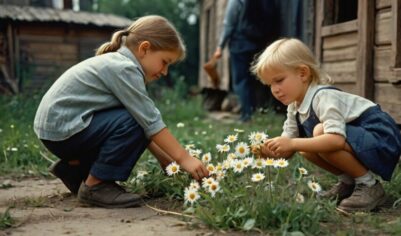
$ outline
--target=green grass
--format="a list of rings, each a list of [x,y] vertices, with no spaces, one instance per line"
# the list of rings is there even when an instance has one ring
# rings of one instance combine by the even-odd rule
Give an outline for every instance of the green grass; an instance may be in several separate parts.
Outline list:
[[[304,192],[308,200],[302,207],[297,206],[285,195],[279,195],[287,192],[292,194],[296,167],[304,166],[324,188],[328,188],[335,181],[334,177],[304,161],[299,157],[295,157],[290,162],[289,168],[281,173],[279,178],[277,196],[277,202],[268,202],[269,194],[255,187],[251,192],[247,186],[246,180],[252,173],[244,173],[245,178],[233,175],[226,183],[228,187],[222,190],[226,197],[213,199],[204,194],[199,206],[192,208],[184,205],[182,209],[194,214],[212,228],[244,230],[259,230],[275,234],[283,234],[300,231],[308,235],[337,232],[341,235],[351,235],[369,232],[384,232],[390,235],[400,233],[401,223],[398,219],[401,200],[395,203],[395,209],[389,216],[375,213],[366,213],[363,218],[359,215],[342,218],[336,214],[332,203],[319,201],[312,196],[308,196],[308,189],[302,186],[300,190]],[[284,117],[271,111],[256,113],[252,123],[246,124],[234,123],[228,124],[209,119],[206,112],[202,108],[202,100],[200,96],[188,96],[181,91],[186,91],[185,83],[177,83],[174,90],[161,89],[157,86],[150,91],[157,106],[163,115],[164,120],[171,131],[183,145],[193,144],[204,153],[209,152],[216,153],[216,144],[221,144],[226,136],[234,133],[234,129],[240,129],[245,131],[241,136],[246,140],[249,133],[255,131],[265,132],[273,137],[280,134]],[[0,97],[0,176],[18,176],[22,175],[49,176],[47,169],[49,161],[45,158],[56,159],[52,154],[48,152],[36,137],[32,128],[34,116],[42,94],[29,95],[5,96]],[[126,182],[125,186],[139,193],[159,196],[164,194],[167,198],[182,200],[184,189],[191,179],[185,174],[172,177],[167,177],[154,158],[147,151],[134,169],[130,179]],[[387,193],[395,199],[401,199],[401,167],[398,166],[393,176],[392,182],[384,184]],[[7,210],[1,215],[0,222],[1,227],[10,227],[12,218]],[[353,231],[345,230],[351,224],[365,229]],[[136,175],[144,169],[149,173],[139,179]],[[178,128],[177,123],[184,123],[184,128]],[[249,194],[256,197],[249,201]],[[235,189],[239,185],[246,187]],[[9,186],[3,185],[4,190]]]

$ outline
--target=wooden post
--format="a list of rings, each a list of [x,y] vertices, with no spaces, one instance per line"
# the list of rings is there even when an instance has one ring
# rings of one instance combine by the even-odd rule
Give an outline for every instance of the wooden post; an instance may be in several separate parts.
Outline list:
[[[372,100],[374,97],[374,89],[373,66],[373,54],[375,22],[375,5],[374,1],[364,0],[358,0],[358,23],[359,27],[358,36],[358,42],[359,42],[357,58],[357,68],[356,73],[357,91],[359,91],[359,95]]]
[[[393,34],[392,43],[392,63],[391,67],[396,68],[401,68],[401,0],[392,0],[392,7],[391,5],[393,19],[392,20],[392,30]]]
[[[324,1],[320,0],[316,0],[318,1],[315,1],[315,9],[316,13],[315,30],[316,28],[315,35],[315,48],[314,50],[316,58],[321,64],[322,62],[322,37],[321,32],[323,24],[324,17],[323,13],[324,9]]]

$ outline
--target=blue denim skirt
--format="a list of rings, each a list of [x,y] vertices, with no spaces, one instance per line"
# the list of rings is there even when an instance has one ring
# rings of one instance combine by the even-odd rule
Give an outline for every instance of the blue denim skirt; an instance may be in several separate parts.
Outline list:
[[[377,105],[368,109],[355,120],[346,125],[347,142],[352,148],[357,158],[370,170],[381,177],[385,180],[389,181],[396,166],[399,161],[401,152],[401,135],[398,127],[394,120]]]

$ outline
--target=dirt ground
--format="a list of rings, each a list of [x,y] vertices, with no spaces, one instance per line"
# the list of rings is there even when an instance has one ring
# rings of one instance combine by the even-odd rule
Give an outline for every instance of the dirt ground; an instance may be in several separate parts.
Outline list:
[[[216,232],[210,230],[204,227],[194,229],[190,229],[187,223],[183,221],[182,217],[168,214],[164,214],[145,206],[137,208],[119,209],[106,209],[90,207],[81,205],[68,191],[60,181],[56,179],[31,178],[20,180],[16,180],[0,178],[0,184],[5,184],[13,186],[5,189],[0,189],[0,212],[4,213],[9,206],[13,206],[9,212],[13,219],[16,220],[14,227],[1,231],[0,229],[0,236],[7,235],[27,235],[31,236],[58,235],[105,235],[109,236],[118,235],[161,235],[166,236],[170,235],[174,236],[197,235],[201,236],[206,235],[224,235],[224,233]],[[155,199],[147,202],[148,205],[153,206],[159,209],[168,207],[170,203],[162,199]]]

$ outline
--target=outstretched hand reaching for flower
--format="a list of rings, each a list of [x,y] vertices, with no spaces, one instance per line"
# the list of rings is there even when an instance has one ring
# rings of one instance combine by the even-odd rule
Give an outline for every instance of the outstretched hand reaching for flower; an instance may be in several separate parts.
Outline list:
[[[266,140],[263,149],[262,147],[262,151],[266,153],[270,153],[271,156],[275,158],[280,157],[287,157],[291,156],[294,151],[291,138],[280,136],[281,137],[277,137],[270,139]]]

